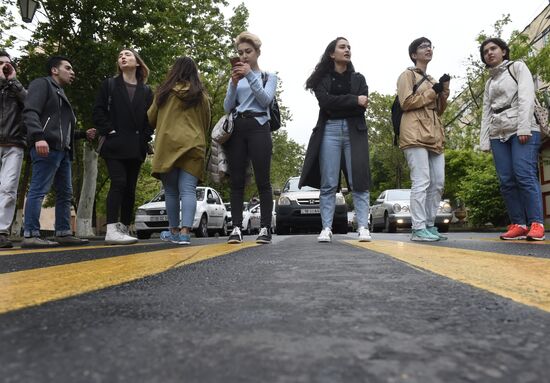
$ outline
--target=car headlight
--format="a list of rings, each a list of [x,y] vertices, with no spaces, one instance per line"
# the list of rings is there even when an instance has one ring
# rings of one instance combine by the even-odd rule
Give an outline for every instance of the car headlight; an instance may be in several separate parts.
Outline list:
[[[282,196],[279,199],[278,204],[281,205],[290,205],[291,203],[290,199],[288,197]]]
[[[137,209],[136,214],[137,215],[147,215],[146,210],[144,209]]]
[[[444,202],[440,207],[442,211],[446,213],[450,213],[452,210],[452,209],[451,205],[447,202]]]
[[[392,207],[392,208],[395,213],[399,213],[401,210],[401,205],[397,203],[395,203]]]
[[[345,199],[343,195],[339,194],[337,194],[336,197],[336,205],[345,205]]]

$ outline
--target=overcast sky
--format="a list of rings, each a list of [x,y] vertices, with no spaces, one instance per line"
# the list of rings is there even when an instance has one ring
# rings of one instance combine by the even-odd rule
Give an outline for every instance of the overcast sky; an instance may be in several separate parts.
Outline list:
[[[286,127],[290,137],[299,143],[307,145],[310,133],[316,122],[318,109],[315,97],[304,89],[305,82],[329,42],[338,36],[345,36],[350,42],[354,67],[365,76],[370,90],[386,94],[395,94],[397,76],[412,63],[408,57],[408,46],[413,39],[422,36],[428,37],[435,47],[433,59],[428,68],[428,73],[438,78],[444,73],[464,78],[466,60],[469,54],[479,54],[475,38],[481,31],[492,32],[494,23],[504,14],[510,14],[512,21],[504,30],[504,37],[508,38],[513,30],[523,30],[548,4],[549,0],[465,0],[458,2],[427,0],[405,1],[365,1],[348,0],[338,1],[316,0],[279,0],[271,2],[263,0],[244,0],[249,12],[249,30],[259,36],[263,44],[259,62],[262,70],[277,71],[283,82],[282,102],[291,109],[293,119]],[[451,91],[457,91],[462,81],[451,81]],[[240,0],[229,0],[232,6],[239,4]]]

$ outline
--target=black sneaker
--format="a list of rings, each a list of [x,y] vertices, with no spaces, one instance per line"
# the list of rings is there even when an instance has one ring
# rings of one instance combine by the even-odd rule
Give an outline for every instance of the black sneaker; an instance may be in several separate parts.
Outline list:
[[[270,232],[270,228],[266,227],[262,227],[260,231],[259,235],[256,239],[256,243],[268,244],[271,243],[272,236]]]
[[[12,248],[13,246],[12,242],[9,239],[7,234],[0,234],[0,248]]]
[[[72,235],[68,235],[64,236],[57,236],[53,239],[61,245],[68,246],[75,246],[84,245],[89,243],[89,240],[76,237]]]
[[[241,231],[239,227],[234,227],[228,239],[228,243],[231,244],[235,244],[242,243],[242,235]]]

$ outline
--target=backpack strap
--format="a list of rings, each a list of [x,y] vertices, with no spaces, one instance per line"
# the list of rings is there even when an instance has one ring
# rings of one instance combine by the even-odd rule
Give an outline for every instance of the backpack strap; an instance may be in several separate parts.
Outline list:
[[[518,80],[517,79],[515,75],[514,77],[513,71],[515,72],[515,70],[513,70],[513,64],[516,63],[513,61],[507,64],[507,69],[510,75],[516,83],[517,84],[518,84]]]
[[[413,87],[413,94],[416,93],[417,90],[424,81],[428,79],[426,75],[423,72],[422,74],[422,78],[419,82],[414,84]],[[409,69],[413,74],[413,79],[416,80],[415,70]]]

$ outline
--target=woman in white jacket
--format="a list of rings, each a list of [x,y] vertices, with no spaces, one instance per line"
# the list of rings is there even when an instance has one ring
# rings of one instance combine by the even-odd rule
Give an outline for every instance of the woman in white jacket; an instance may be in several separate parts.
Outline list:
[[[481,60],[488,66],[490,77],[485,86],[480,141],[480,148],[485,151],[492,151],[496,170],[500,181],[500,190],[506,205],[511,223],[507,232],[499,237],[504,240],[526,239],[531,240],[545,240],[544,233],[541,190],[538,178],[538,152],[541,142],[540,129],[534,117],[535,92],[532,76],[527,66],[521,61],[509,61],[509,49],[506,43],[498,38],[491,38],[484,41],[480,47]]]

